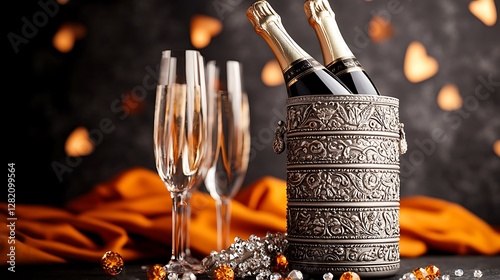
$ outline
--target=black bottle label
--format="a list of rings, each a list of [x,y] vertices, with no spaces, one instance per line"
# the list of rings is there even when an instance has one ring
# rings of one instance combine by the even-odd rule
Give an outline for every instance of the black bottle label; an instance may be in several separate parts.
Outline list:
[[[327,66],[328,69],[336,75],[339,76],[346,73],[354,71],[362,71],[364,70],[359,61],[354,57],[342,57],[335,60]]]
[[[283,74],[285,82],[288,86],[292,85],[303,76],[315,71],[323,68],[323,66],[317,61],[311,58],[307,58],[305,59],[297,60],[291,64],[288,68],[283,71]]]

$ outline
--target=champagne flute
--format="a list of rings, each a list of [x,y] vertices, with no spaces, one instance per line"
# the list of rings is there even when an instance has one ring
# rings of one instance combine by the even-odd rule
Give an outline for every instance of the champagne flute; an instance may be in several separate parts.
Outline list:
[[[190,233],[191,211],[191,199],[193,192],[198,191],[202,184],[203,184],[203,180],[207,172],[208,164],[201,164],[196,175],[196,179],[193,182],[192,186],[186,193],[185,197],[186,203],[184,208],[185,212],[185,221],[183,224],[184,237],[183,242],[183,252],[182,252],[184,260],[192,266],[195,270],[199,271],[203,271],[203,266],[201,265],[201,261],[192,255],[190,245]],[[202,96],[201,94],[202,108],[204,112],[208,112],[207,95],[204,90]],[[205,128],[206,136],[205,141],[202,142],[205,144],[205,153],[209,145],[208,138],[212,131],[207,129],[208,123],[209,122],[205,122]],[[205,67],[203,58],[200,53],[199,67],[203,68]],[[205,76],[201,75],[201,83],[205,84]],[[205,161],[209,159],[205,156],[203,160]],[[207,117],[204,119],[208,121]]]
[[[183,230],[186,219],[185,214],[186,194],[196,181],[204,156],[206,147],[204,143],[207,135],[205,114],[203,106],[203,96],[205,92],[204,69],[201,54],[195,50],[167,50],[162,52],[159,77],[156,96],[154,123],[154,151],[157,171],[170,193],[172,200],[172,253],[169,261],[164,267],[167,273],[183,274],[188,272],[195,273],[201,273],[184,260],[183,255],[184,250],[183,246],[186,234]]]
[[[230,209],[232,199],[241,187],[248,167],[250,147],[250,116],[248,98],[243,88],[242,67],[238,61],[230,60],[224,64],[220,64],[213,60],[208,62],[206,67],[207,75],[207,92],[209,108],[209,123],[208,128],[212,131],[207,152],[208,157],[212,159],[204,180],[205,186],[216,203],[217,227],[217,247],[219,251],[228,247],[229,243],[229,234],[231,214]]]

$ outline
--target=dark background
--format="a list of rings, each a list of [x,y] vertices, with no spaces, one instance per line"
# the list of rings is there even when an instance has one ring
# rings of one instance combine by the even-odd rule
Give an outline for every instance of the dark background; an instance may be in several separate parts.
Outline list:
[[[267,174],[285,179],[285,155],[275,155],[271,148],[272,135],[277,121],[284,118],[285,86],[265,87],[260,77],[262,66],[274,57],[262,38],[255,33],[245,13],[251,1],[235,0],[176,1],[156,0],[135,1],[129,0],[73,0],[62,6],[53,1],[9,1],[10,7],[3,12],[7,21],[3,48],[7,58],[4,85],[6,128],[3,134],[6,140],[7,160],[16,164],[16,203],[60,205],[131,167],[141,166],[155,171],[152,141],[154,101],[155,95],[152,76],[160,60],[161,51],[167,49],[191,49],[190,22],[193,15],[204,14],[223,21],[223,29],[201,52],[206,59],[235,59],[243,62],[246,88],[250,99],[252,144],[251,159],[244,186]],[[459,203],[491,224],[500,225],[500,160],[493,147],[500,138],[500,40],[498,24],[487,26],[469,12],[469,0],[415,1],[407,0],[343,1],[330,1],[344,37],[383,95],[400,98],[400,116],[407,133],[409,150],[401,159],[401,196],[425,195]],[[304,16],[303,1],[271,1],[289,33],[306,51],[321,61],[321,53],[314,33]],[[403,69],[406,48],[413,41],[419,41],[425,46],[429,55],[437,59],[440,68],[437,74],[422,82],[412,83],[405,76]],[[80,125],[93,132],[96,147],[92,154],[78,158],[68,157],[64,151],[64,144],[69,134]],[[86,33],[69,53],[61,53],[52,46],[52,38],[62,24],[69,22],[77,23],[86,27]],[[8,34],[22,35],[23,26],[43,10],[41,3],[50,3],[58,8],[25,42],[17,45],[17,53]],[[462,107],[451,112],[443,111],[437,104],[438,91],[449,82],[456,85],[464,102]],[[394,30],[393,37],[381,42],[370,41],[367,31],[371,17],[377,14],[389,21]],[[111,125],[113,131],[105,131],[100,127],[103,120]],[[134,92],[136,98],[124,103],[124,97]],[[440,131],[443,138],[435,139],[435,131]]]

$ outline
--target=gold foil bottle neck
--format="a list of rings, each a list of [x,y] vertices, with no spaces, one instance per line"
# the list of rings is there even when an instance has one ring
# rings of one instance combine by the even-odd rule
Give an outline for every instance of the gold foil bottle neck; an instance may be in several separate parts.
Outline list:
[[[321,47],[325,65],[329,65],[339,59],[354,57],[352,52],[347,45],[341,34],[335,19],[335,14],[327,0],[306,0],[304,3],[304,11],[307,17],[309,24],[312,26],[316,33]]]
[[[331,8],[328,1],[326,0],[307,0],[304,4],[304,10],[308,20],[311,25],[312,25],[316,22],[320,21],[322,17],[331,16],[333,19],[335,16],[335,14]]]
[[[266,26],[271,22],[277,22],[281,25],[281,18],[275,11],[267,1],[261,0],[253,3],[247,10],[247,16],[252,23],[255,29],[258,33],[261,32],[266,31]]]
[[[292,63],[301,59],[305,59],[310,57],[289,35],[285,29],[281,21],[281,18],[267,1],[263,0],[259,0],[250,5],[246,13],[248,18],[252,23],[256,32],[264,38],[275,55],[278,62],[283,70],[287,69]]]

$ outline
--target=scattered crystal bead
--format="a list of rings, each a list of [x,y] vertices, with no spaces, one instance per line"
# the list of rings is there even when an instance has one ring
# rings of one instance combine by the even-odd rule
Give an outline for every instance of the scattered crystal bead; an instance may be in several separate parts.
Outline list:
[[[272,264],[271,262],[273,272],[277,272],[283,274],[287,271],[288,267],[288,262],[286,256],[282,254],[278,254],[275,258],[272,259]]]
[[[360,280],[360,278],[358,274],[354,272],[348,271],[349,272],[345,272],[341,275],[339,280]]]
[[[327,274],[326,272],[323,276],[323,279],[326,280],[333,280],[334,276],[332,273],[328,272]]]
[[[176,273],[170,273],[167,275],[167,279],[170,280],[178,280],[178,274]]]
[[[259,274],[256,276],[256,280],[266,280],[267,276],[268,275],[263,274]]]
[[[426,280],[428,276],[426,269],[419,267],[420,268],[415,268],[412,272],[416,277],[417,280]]]
[[[409,272],[410,273],[405,273],[401,278],[401,280],[415,280],[417,279],[415,275],[414,274]]]
[[[462,269],[456,269],[454,272],[455,276],[461,277],[461,275],[462,277],[464,273]]]
[[[156,264],[152,266],[147,270],[147,279],[150,280],[163,280],[165,279],[167,274],[166,271],[163,266],[159,264]]]
[[[440,269],[436,266],[432,264],[429,264],[425,269],[428,275],[426,279],[429,280],[437,279],[440,275]]]
[[[219,266],[214,270],[213,277],[216,280],[234,280],[235,276],[233,269],[228,265],[226,264],[224,264]]]
[[[108,251],[102,256],[101,261],[101,266],[104,271],[109,274],[113,276],[120,274],[122,271],[124,266],[124,262],[123,259],[120,254],[112,251]]]
[[[274,272],[276,273],[272,273],[269,279],[272,280],[278,280],[282,279],[282,277],[280,273]]]
[[[181,279],[182,280],[196,280],[197,278],[195,274],[191,272],[188,272],[184,273]]]
[[[293,270],[288,274],[287,278],[290,278],[292,280],[303,280],[303,276],[301,271],[297,270]]]
[[[441,276],[441,279],[444,280],[450,280],[450,275],[446,274],[445,274]]]
[[[248,239],[248,240],[252,242],[257,241],[258,241],[261,239],[254,234],[251,234]]]
[[[473,276],[476,278],[481,278],[483,275],[482,271],[480,270],[474,270]]]

